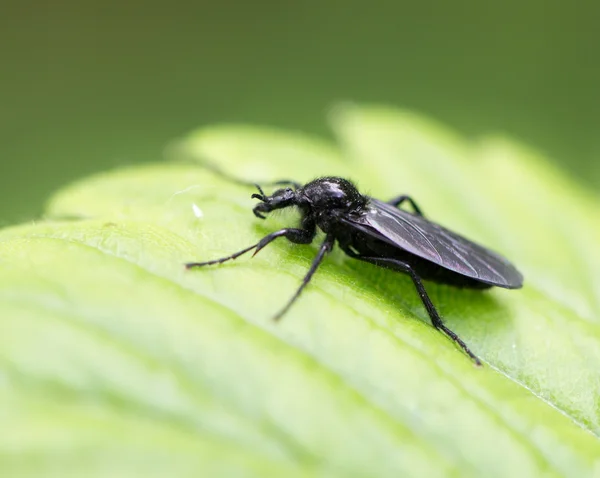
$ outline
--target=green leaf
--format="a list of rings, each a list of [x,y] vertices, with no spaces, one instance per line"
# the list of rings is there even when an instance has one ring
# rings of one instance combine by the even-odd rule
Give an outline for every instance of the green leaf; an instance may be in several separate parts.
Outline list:
[[[460,477],[597,476],[600,469],[600,226],[597,216],[600,200],[557,172],[536,153],[503,137],[470,141],[409,112],[344,105],[331,114],[337,145],[294,133],[242,126],[210,127],[194,133],[177,145],[178,155],[218,162],[227,172],[254,181],[285,177],[304,181],[324,173],[355,179],[361,189],[382,198],[409,192],[429,217],[503,253],[521,268],[527,281],[523,290],[469,291],[428,283],[427,288],[446,321],[486,363],[479,369],[446,337],[432,328],[408,277],[352,260],[334,250],[299,300],[279,324],[269,320],[295,290],[315,253],[315,247],[276,242],[253,259],[247,256],[215,268],[186,271],[182,263],[226,256],[298,217],[286,212],[259,222],[252,214],[251,188],[235,185],[192,163],[153,164],[96,175],[63,189],[49,201],[46,220],[2,230],[0,239],[0,477],[81,476],[379,476]]]

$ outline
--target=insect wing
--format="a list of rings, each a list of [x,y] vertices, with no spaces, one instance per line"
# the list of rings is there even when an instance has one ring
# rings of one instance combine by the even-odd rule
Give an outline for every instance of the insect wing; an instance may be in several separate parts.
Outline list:
[[[420,216],[415,215],[378,200],[371,199],[368,207],[358,219],[352,218],[351,223],[356,226],[366,226],[370,234],[376,232],[380,239],[388,243],[457,273],[493,285],[510,289],[523,287],[523,276],[513,265],[501,256]]]

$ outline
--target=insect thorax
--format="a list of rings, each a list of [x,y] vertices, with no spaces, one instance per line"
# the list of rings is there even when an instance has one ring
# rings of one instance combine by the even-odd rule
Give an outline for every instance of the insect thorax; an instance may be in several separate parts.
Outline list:
[[[337,177],[323,177],[314,180],[303,186],[299,192],[303,198],[310,206],[314,213],[319,214],[320,212],[333,211],[345,212],[347,213],[365,206],[367,201],[365,197],[360,194],[355,186],[349,181],[345,179]]]

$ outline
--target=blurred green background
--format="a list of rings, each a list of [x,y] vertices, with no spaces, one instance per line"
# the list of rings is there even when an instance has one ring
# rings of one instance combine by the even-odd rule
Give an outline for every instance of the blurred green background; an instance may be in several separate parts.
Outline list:
[[[199,125],[226,121],[262,123],[328,135],[325,115],[329,106],[339,100],[386,103],[418,110],[450,125],[468,135],[502,131],[535,146],[591,187],[600,188],[600,141],[597,130],[600,108],[599,5],[586,2],[517,1],[485,2],[435,0],[430,2],[286,1],[157,2],[141,0],[92,2],[68,1],[4,3],[0,20],[0,56],[2,60],[0,99],[0,223],[5,224],[34,217],[51,191],[74,178],[110,167],[160,159],[165,143]]]

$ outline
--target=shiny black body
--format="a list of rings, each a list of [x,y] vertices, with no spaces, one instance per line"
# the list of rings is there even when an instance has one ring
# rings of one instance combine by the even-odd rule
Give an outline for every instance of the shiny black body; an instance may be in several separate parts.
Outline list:
[[[302,284],[288,303],[275,318],[280,318],[288,309],[308,283],[325,256],[337,242],[344,252],[352,258],[408,274],[411,278],[430,317],[434,326],[447,334],[479,365],[479,360],[456,334],[445,326],[427,293],[421,279],[426,279],[459,287],[483,289],[495,286],[506,288],[521,288],[523,276],[504,258],[424,218],[419,208],[410,197],[403,195],[388,202],[384,202],[361,194],[351,182],[339,177],[322,177],[303,185],[290,181],[279,181],[274,184],[291,186],[276,191],[269,197],[258,187],[260,193],[252,196],[260,201],[253,209],[254,214],[260,218],[274,210],[295,206],[300,210],[302,218],[298,228],[286,228],[269,234],[256,244],[227,257],[211,261],[187,264],[188,268],[221,263],[235,258],[254,249],[254,254],[278,237],[285,237],[293,243],[308,244],[312,242],[318,228],[325,233],[325,238]],[[410,203],[414,212],[408,212],[399,208],[405,202]]]

